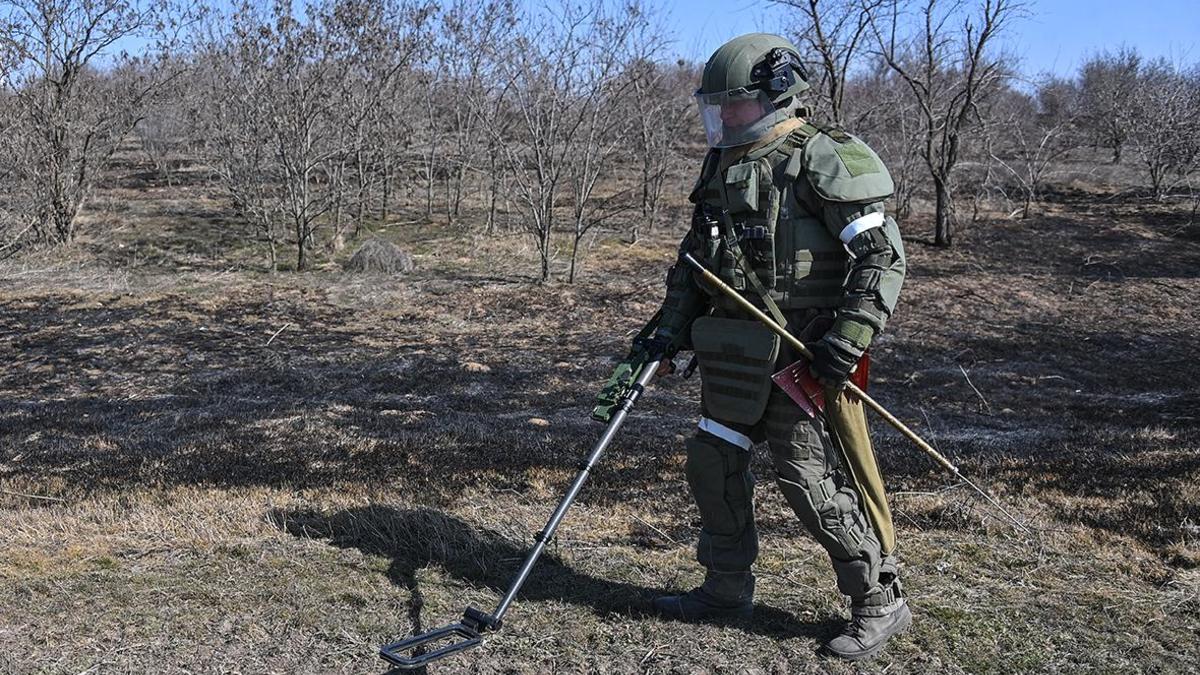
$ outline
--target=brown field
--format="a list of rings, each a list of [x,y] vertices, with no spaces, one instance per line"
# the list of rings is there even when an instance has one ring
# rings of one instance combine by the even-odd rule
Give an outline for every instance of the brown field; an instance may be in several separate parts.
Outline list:
[[[310,273],[263,273],[261,253],[241,240],[221,201],[198,185],[170,190],[147,180],[146,167],[121,166],[91,205],[87,238],[67,251],[8,260],[0,273],[0,672],[380,672],[376,648],[386,641],[457,619],[468,602],[490,609],[601,428],[588,419],[593,397],[633,332],[657,305],[679,228],[629,246],[614,234],[597,238],[580,283],[536,285],[533,247],[516,234],[485,238],[435,224],[383,227],[382,234],[413,252],[418,271],[392,280],[344,274],[334,262]],[[786,508],[760,455],[757,505],[762,542],[757,616],[748,626],[683,625],[645,616],[647,598],[700,580],[691,549],[696,518],[682,473],[682,439],[693,426],[700,392],[696,380],[664,379],[646,396],[587,488],[501,630],[480,649],[442,662],[433,672],[1186,672],[1200,660],[1200,363],[1195,322],[1200,309],[1200,229],[1187,202],[1156,204],[1091,177],[1067,175],[1032,220],[995,217],[969,227],[951,251],[909,241],[910,273],[898,315],[876,350],[874,393],[1039,531],[1023,537],[881,422],[873,426],[898,518],[905,575],[917,621],[884,655],[857,669],[816,654],[844,611],[824,555]]]

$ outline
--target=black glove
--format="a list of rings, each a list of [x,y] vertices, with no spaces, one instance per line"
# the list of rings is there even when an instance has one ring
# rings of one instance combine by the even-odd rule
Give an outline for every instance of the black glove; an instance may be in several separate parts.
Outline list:
[[[664,358],[668,356],[672,356],[671,336],[657,333],[652,336],[634,340],[634,348],[646,352],[647,356],[651,358]]]
[[[808,345],[813,355],[810,366],[810,372],[823,386],[836,390],[842,390],[849,378],[851,373],[863,353],[856,350],[850,345],[828,336]]]
[[[658,376],[666,375],[674,371],[673,357],[678,350],[673,344],[673,339],[667,334],[656,334],[649,338],[635,340],[634,345],[635,350],[641,350],[649,360],[661,360]]]

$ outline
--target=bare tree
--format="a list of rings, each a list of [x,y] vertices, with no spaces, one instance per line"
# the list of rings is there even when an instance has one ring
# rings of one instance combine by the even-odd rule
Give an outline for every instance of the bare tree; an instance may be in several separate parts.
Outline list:
[[[660,215],[663,193],[673,169],[683,162],[686,147],[696,134],[693,111],[695,107],[690,95],[699,74],[694,66],[682,60],[669,66],[636,56],[626,71],[631,83],[630,105],[620,115],[634,127],[634,139],[631,150],[632,159],[640,169],[640,219],[635,219],[630,229],[630,242],[637,242],[643,227],[652,233]]]
[[[623,13],[596,21],[588,41],[597,45],[591,52],[594,56],[586,67],[592,86],[598,90],[597,103],[585,104],[589,109],[583,123],[579,146],[574,161],[568,164],[568,183],[571,189],[573,234],[568,281],[574,282],[580,260],[580,244],[589,231],[604,220],[627,208],[629,187],[623,187],[597,200],[597,186],[602,178],[615,178],[616,161],[629,141],[633,139],[631,119],[619,113],[628,107],[621,103],[638,96],[639,64],[654,60],[662,46],[662,40],[640,9],[630,5]]]
[[[378,105],[366,111],[364,134],[368,144],[357,148],[356,218],[355,235],[365,225],[368,211],[378,204],[378,220],[384,224],[389,220],[397,181],[411,161],[410,154],[418,135],[417,130],[421,118],[413,113],[414,105],[410,92],[419,90],[419,82],[422,75],[413,69],[405,68],[398,73],[389,92],[381,92],[378,98]],[[378,190],[377,199],[371,195]]]
[[[1135,48],[1123,47],[1115,52],[1101,52],[1084,63],[1079,72],[1080,97],[1079,104],[1083,122],[1097,144],[1112,149],[1112,163],[1120,163],[1123,149],[1128,139],[1129,131],[1134,121],[1135,87],[1142,64],[1142,58]]]
[[[1128,140],[1147,172],[1155,199],[1163,200],[1170,190],[1188,180],[1200,164],[1200,67],[1193,67],[1189,73],[1165,60],[1161,59],[1145,65],[1138,74],[1134,88],[1134,120]]]
[[[881,56],[908,86],[917,103],[923,136],[919,151],[934,185],[935,207],[935,245],[948,246],[953,242],[953,180],[965,137],[978,123],[981,117],[980,109],[989,97],[1001,90],[1011,75],[995,54],[997,37],[1024,8],[1019,0],[983,0],[969,12],[960,3],[925,0],[920,3],[918,29],[910,36],[901,34],[909,19],[902,10],[901,0],[890,0],[886,5],[871,12],[870,23]]]
[[[42,243],[59,244],[72,241],[77,234],[78,214],[97,179],[98,171],[139,120],[148,102],[178,74],[168,57],[177,44],[178,28],[196,16],[190,8],[173,6],[166,0],[11,0],[0,4],[0,44],[15,66],[8,74],[15,128],[28,135],[22,144],[21,173],[35,195],[30,229]],[[135,36],[152,42],[141,59],[113,53],[117,42]],[[106,61],[113,66],[106,71],[96,67]]]
[[[540,280],[550,279],[550,263],[556,254],[552,237],[566,190],[575,198],[572,221],[577,243],[593,221],[586,205],[594,194],[597,177],[612,155],[612,146],[596,142],[603,136],[613,92],[612,81],[621,71],[620,50],[607,43],[643,19],[642,10],[634,4],[613,8],[603,0],[584,5],[566,5],[523,20],[526,30],[510,44],[498,71],[505,76],[499,115],[513,115],[517,121],[512,133],[502,136],[492,125],[485,126],[503,156],[528,218],[524,226],[535,242],[540,258]]]
[[[420,5],[363,3],[358,18],[349,21],[355,30],[369,30],[375,37],[361,42],[355,58],[354,74],[344,87],[343,106],[345,123],[334,130],[343,135],[342,144],[345,149],[337,158],[333,173],[342,186],[336,193],[338,200],[334,207],[332,249],[340,248],[346,225],[344,214],[354,212],[352,236],[357,237],[366,224],[369,214],[378,211],[378,219],[384,223],[388,220],[396,179],[406,165],[406,153],[412,146],[419,115],[414,115],[416,92],[427,92],[423,97],[436,98],[436,93],[421,88],[420,83],[427,75],[418,70],[418,62],[430,49],[428,30],[435,8],[431,5]]]
[[[192,108],[193,129],[201,144],[202,154],[211,168],[217,183],[226,190],[241,218],[248,223],[259,240],[267,246],[270,270],[277,270],[283,213],[278,187],[281,181],[269,124],[271,109],[269,92],[271,82],[265,67],[269,46],[257,28],[262,24],[252,15],[237,13],[228,24],[228,33],[212,36],[199,60],[198,105]],[[214,98],[223,101],[223,105],[209,105]]]
[[[142,150],[153,165],[160,178],[165,181],[168,187],[172,186],[172,178],[187,149],[191,138],[189,106],[197,105],[195,101],[186,100],[189,92],[185,87],[171,86],[151,105],[147,108],[134,128],[134,132],[140,141]]]
[[[512,33],[516,27],[516,7],[513,0],[456,0],[444,10],[434,50],[436,71],[439,83],[438,90],[457,93],[437,98],[441,117],[448,127],[444,157],[446,182],[446,214],[451,223],[459,217],[467,188],[468,176],[486,161],[491,161],[481,125],[496,122],[489,119],[490,101],[496,94],[498,86],[496,72],[499,50],[512,39]]]
[[[1079,146],[1082,140],[1078,123],[1080,118],[1079,91],[1074,82],[1044,75],[1034,97],[1012,89],[1001,96],[996,112],[988,122],[993,132],[986,134],[988,154],[1019,187],[1022,195],[1021,218],[1029,217],[1032,205],[1039,200],[1042,186],[1053,165]]]
[[[845,123],[844,111],[848,77],[863,49],[871,14],[887,0],[771,0],[776,4],[790,7],[796,23],[792,31],[797,43],[807,50],[816,67],[815,89],[827,103],[830,118],[837,126]]]
[[[445,155],[444,141],[450,132],[442,117],[445,108],[435,95],[422,96],[417,102],[423,114],[415,134],[421,149],[421,163],[425,192],[425,218],[432,220],[434,213],[434,206],[437,183],[439,175],[447,170]],[[438,82],[435,75],[436,67],[426,67],[414,73],[416,89],[420,91],[433,92],[438,91]]]
[[[0,260],[16,254],[25,246],[38,223],[36,219],[38,199],[38,172],[32,159],[38,153],[38,137],[28,129],[28,121],[19,108],[20,102],[11,84],[17,77],[20,58],[10,50],[0,49],[0,82],[4,83],[0,91],[0,180],[5,188],[0,191]]]
[[[308,268],[319,228],[334,223],[334,246],[340,237],[341,211],[347,203],[345,171],[368,140],[364,130],[368,116],[379,104],[381,92],[390,94],[392,79],[409,66],[422,40],[418,36],[430,13],[428,6],[364,0],[329,0],[306,7],[307,16],[297,16],[289,2],[279,2],[265,12],[250,2],[243,2],[229,19],[213,26],[208,43],[210,99],[224,102],[205,111],[211,114],[204,131],[220,183],[227,189],[242,213],[252,220],[269,245],[274,269],[276,244],[285,227],[296,250],[296,269]]]

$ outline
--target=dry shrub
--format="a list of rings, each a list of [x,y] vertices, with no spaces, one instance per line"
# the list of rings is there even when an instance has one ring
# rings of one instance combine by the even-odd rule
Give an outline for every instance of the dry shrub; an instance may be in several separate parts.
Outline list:
[[[394,244],[380,239],[370,239],[359,248],[345,265],[345,269],[350,272],[387,274],[408,273],[413,271],[414,265],[411,255],[404,251]]]

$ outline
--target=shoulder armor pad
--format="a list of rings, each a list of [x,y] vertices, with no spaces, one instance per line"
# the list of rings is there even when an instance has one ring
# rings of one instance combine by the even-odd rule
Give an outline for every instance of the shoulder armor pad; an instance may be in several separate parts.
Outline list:
[[[804,168],[807,179],[819,197],[832,202],[870,202],[882,200],[892,195],[894,188],[893,180],[883,163],[875,152],[857,137],[840,131],[837,137],[823,131],[811,137],[804,148]]]

